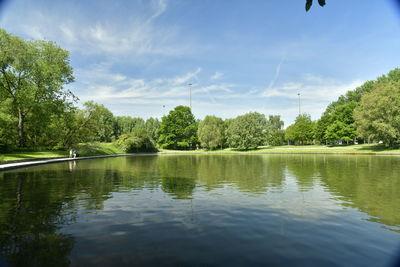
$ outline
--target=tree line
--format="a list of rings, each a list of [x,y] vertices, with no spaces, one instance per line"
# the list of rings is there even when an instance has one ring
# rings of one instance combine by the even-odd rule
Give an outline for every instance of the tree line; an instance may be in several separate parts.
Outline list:
[[[361,86],[341,96],[329,105],[319,120],[313,122],[309,114],[300,114],[292,125],[284,129],[284,124],[279,115],[266,115],[256,112],[250,112],[235,118],[223,119],[216,116],[207,116],[202,120],[196,119],[188,106],[177,106],[160,120],[156,118],[145,119],[126,116],[116,116],[103,105],[91,101],[84,103],[82,109],[76,106],[78,98],[64,86],[74,81],[68,52],[51,41],[26,41],[5,31],[0,29],[0,148],[1,152],[24,148],[55,148],[66,149],[83,142],[115,142],[127,152],[156,151],[157,147],[171,149],[194,149],[200,147],[208,149],[231,148],[243,150],[254,149],[262,145],[305,144],[328,144],[382,141],[389,146],[397,146],[400,142],[400,69],[395,69],[373,81],[368,81]]]

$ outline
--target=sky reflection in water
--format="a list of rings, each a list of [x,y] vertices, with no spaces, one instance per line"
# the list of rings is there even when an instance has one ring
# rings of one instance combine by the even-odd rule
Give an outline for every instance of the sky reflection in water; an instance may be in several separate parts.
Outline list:
[[[400,157],[297,155],[167,155],[158,156],[109,158],[48,165],[0,173],[0,223],[1,245],[0,264],[15,265],[98,265],[105,266],[152,265],[161,264],[165,266],[188,265],[234,266],[271,264],[285,266],[388,266],[400,244]]]

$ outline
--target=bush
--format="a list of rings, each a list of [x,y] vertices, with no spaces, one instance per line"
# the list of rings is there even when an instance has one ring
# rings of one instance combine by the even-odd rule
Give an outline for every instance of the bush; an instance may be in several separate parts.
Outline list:
[[[117,142],[117,144],[124,152],[128,153],[149,152],[156,152],[158,151],[155,145],[149,135],[143,131],[136,131],[130,134],[124,134],[120,136]]]

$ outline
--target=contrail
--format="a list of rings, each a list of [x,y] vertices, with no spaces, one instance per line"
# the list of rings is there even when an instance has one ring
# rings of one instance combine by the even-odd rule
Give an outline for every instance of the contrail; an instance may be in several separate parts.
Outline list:
[[[285,53],[282,58],[278,65],[277,66],[276,70],[275,75],[269,84],[268,88],[267,89],[267,90],[271,89],[274,85],[280,74],[282,64],[283,64],[286,58],[286,53]]]

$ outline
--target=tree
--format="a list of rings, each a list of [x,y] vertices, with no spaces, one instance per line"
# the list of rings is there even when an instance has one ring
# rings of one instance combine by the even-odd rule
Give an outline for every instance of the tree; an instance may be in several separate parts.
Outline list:
[[[74,98],[73,94],[69,91],[64,89],[64,85],[73,81],[72,68],[69,64],[69,53],[52,42],[46,41],[25,41],[20,38],[7,33],[5,30],[0,29],[0,101],[7,99],[11,99],[13,114],[18,120],[19,147],[26,146],[25,128],[26,118],[35,110],[44,109],[50,112],[56,112],[60,106],[64,104],[68,98]]]
[[[303,144],[312,142],[314,138],[314,134],[315,124],[311,119],[310,115],[306,114],[300,114],[302,115],[298,115],[296,119],[294,124],[288,127],[285,134],[285,138],[290,141],[294,141],[294,142]]]
[[[154,142],[156,142],[158,139],[159,134],[158,133],[160,126],[160,121],[156,118],[152,118],[152,117],[148,119],[147,119],[144,125],[144,129],[145,128],[147,133]]]
[[[284,129],[283,131],[284,122],[281,120],[280,115],[269,115],[268,123],[267,124],[266,137],[266,141],[268,145],[274,145],[274,146],[278,145],[282,145],[284,140]]]
[[[158,142],[163,148],[178,149],[188,149],[195,148],[197,141],[197,124],[193,115],[189,107],[183,106],[177,106],[175,109],[170,111],[168,115],[162,117],[162,120],[160,125]]]
[[[104,105],[95,103],[93,101],[89,101],[84,103],[85,111],[87,120],[85,126],[89,132],[88,134],[88,138],[90,141],[109,142],[113,141],[114,133],[114,128],[113,130],[114,122],[114,117],[111,111],[107,109]]]
[[[209,149],[213,149],[224,146],[225,136],[225,127],[224,122],[222,119],[215,116],[206,116],[199,124],[198,129],[197,136],[198,134],[198,139],[202,147]]]
[[[345,104],[339,106],[334,110],[330,116],[330,123],[325,132],[325,139],[331,141],[337,141],[341,140],[348,143],[353,140],[356,136],[356,132],[354,124],[353,112],[356,106],[355,102],[352,101]]]
[[[120,135],[127,134],[129,134],[137,130],[146,128],[145,127],[145,122],[142,118],[127,116],[116,116],[114,120],[114,135],[116,139],[118,139]]]
[[[328,141],[326,138],[326,133],[327,129],[331,122],[331,115],[325,112],[320,119],[316,122],[314,136],[319,142],[328,144],[327,143]]]
[[[227,137],[229,146],[233,148],[244,150],[250,149],[254,149],[263,144],[264,140],[264,135],[266,128],[265,128],[267,123],[265,116],[259,113],[255,112],[251,112],[244,115],[239,116],[232,121],[229,126],[227,130],[228,135]]]
[[[356,139],[360,139],[360,137],[357,133],[354,122],[354,118],[353,114],[356,107],[360,105],[362,97],[373,90],[377,83],[384,84],[392,82],[400,82],[400,68],[396,69],[392,70],[387,74],[381,76],[374,80],[365,82],[364,84],[350,91],[346,92],[346,94],[342,95],[335,101],[328,105],[320,120],[316,124],[315,138],[321,142],[335,142],[341,140],[348,143]]]
[[[360,105],[355,109],[354,114],[355,122],[358,133],[365,138],[371,138],[377,140],[381,140],[389,146],[394,146],[400,143],[400,81],[390,81],[388,82],[380,82],[376,83],[372,91],[366,94],[362,97]]]

